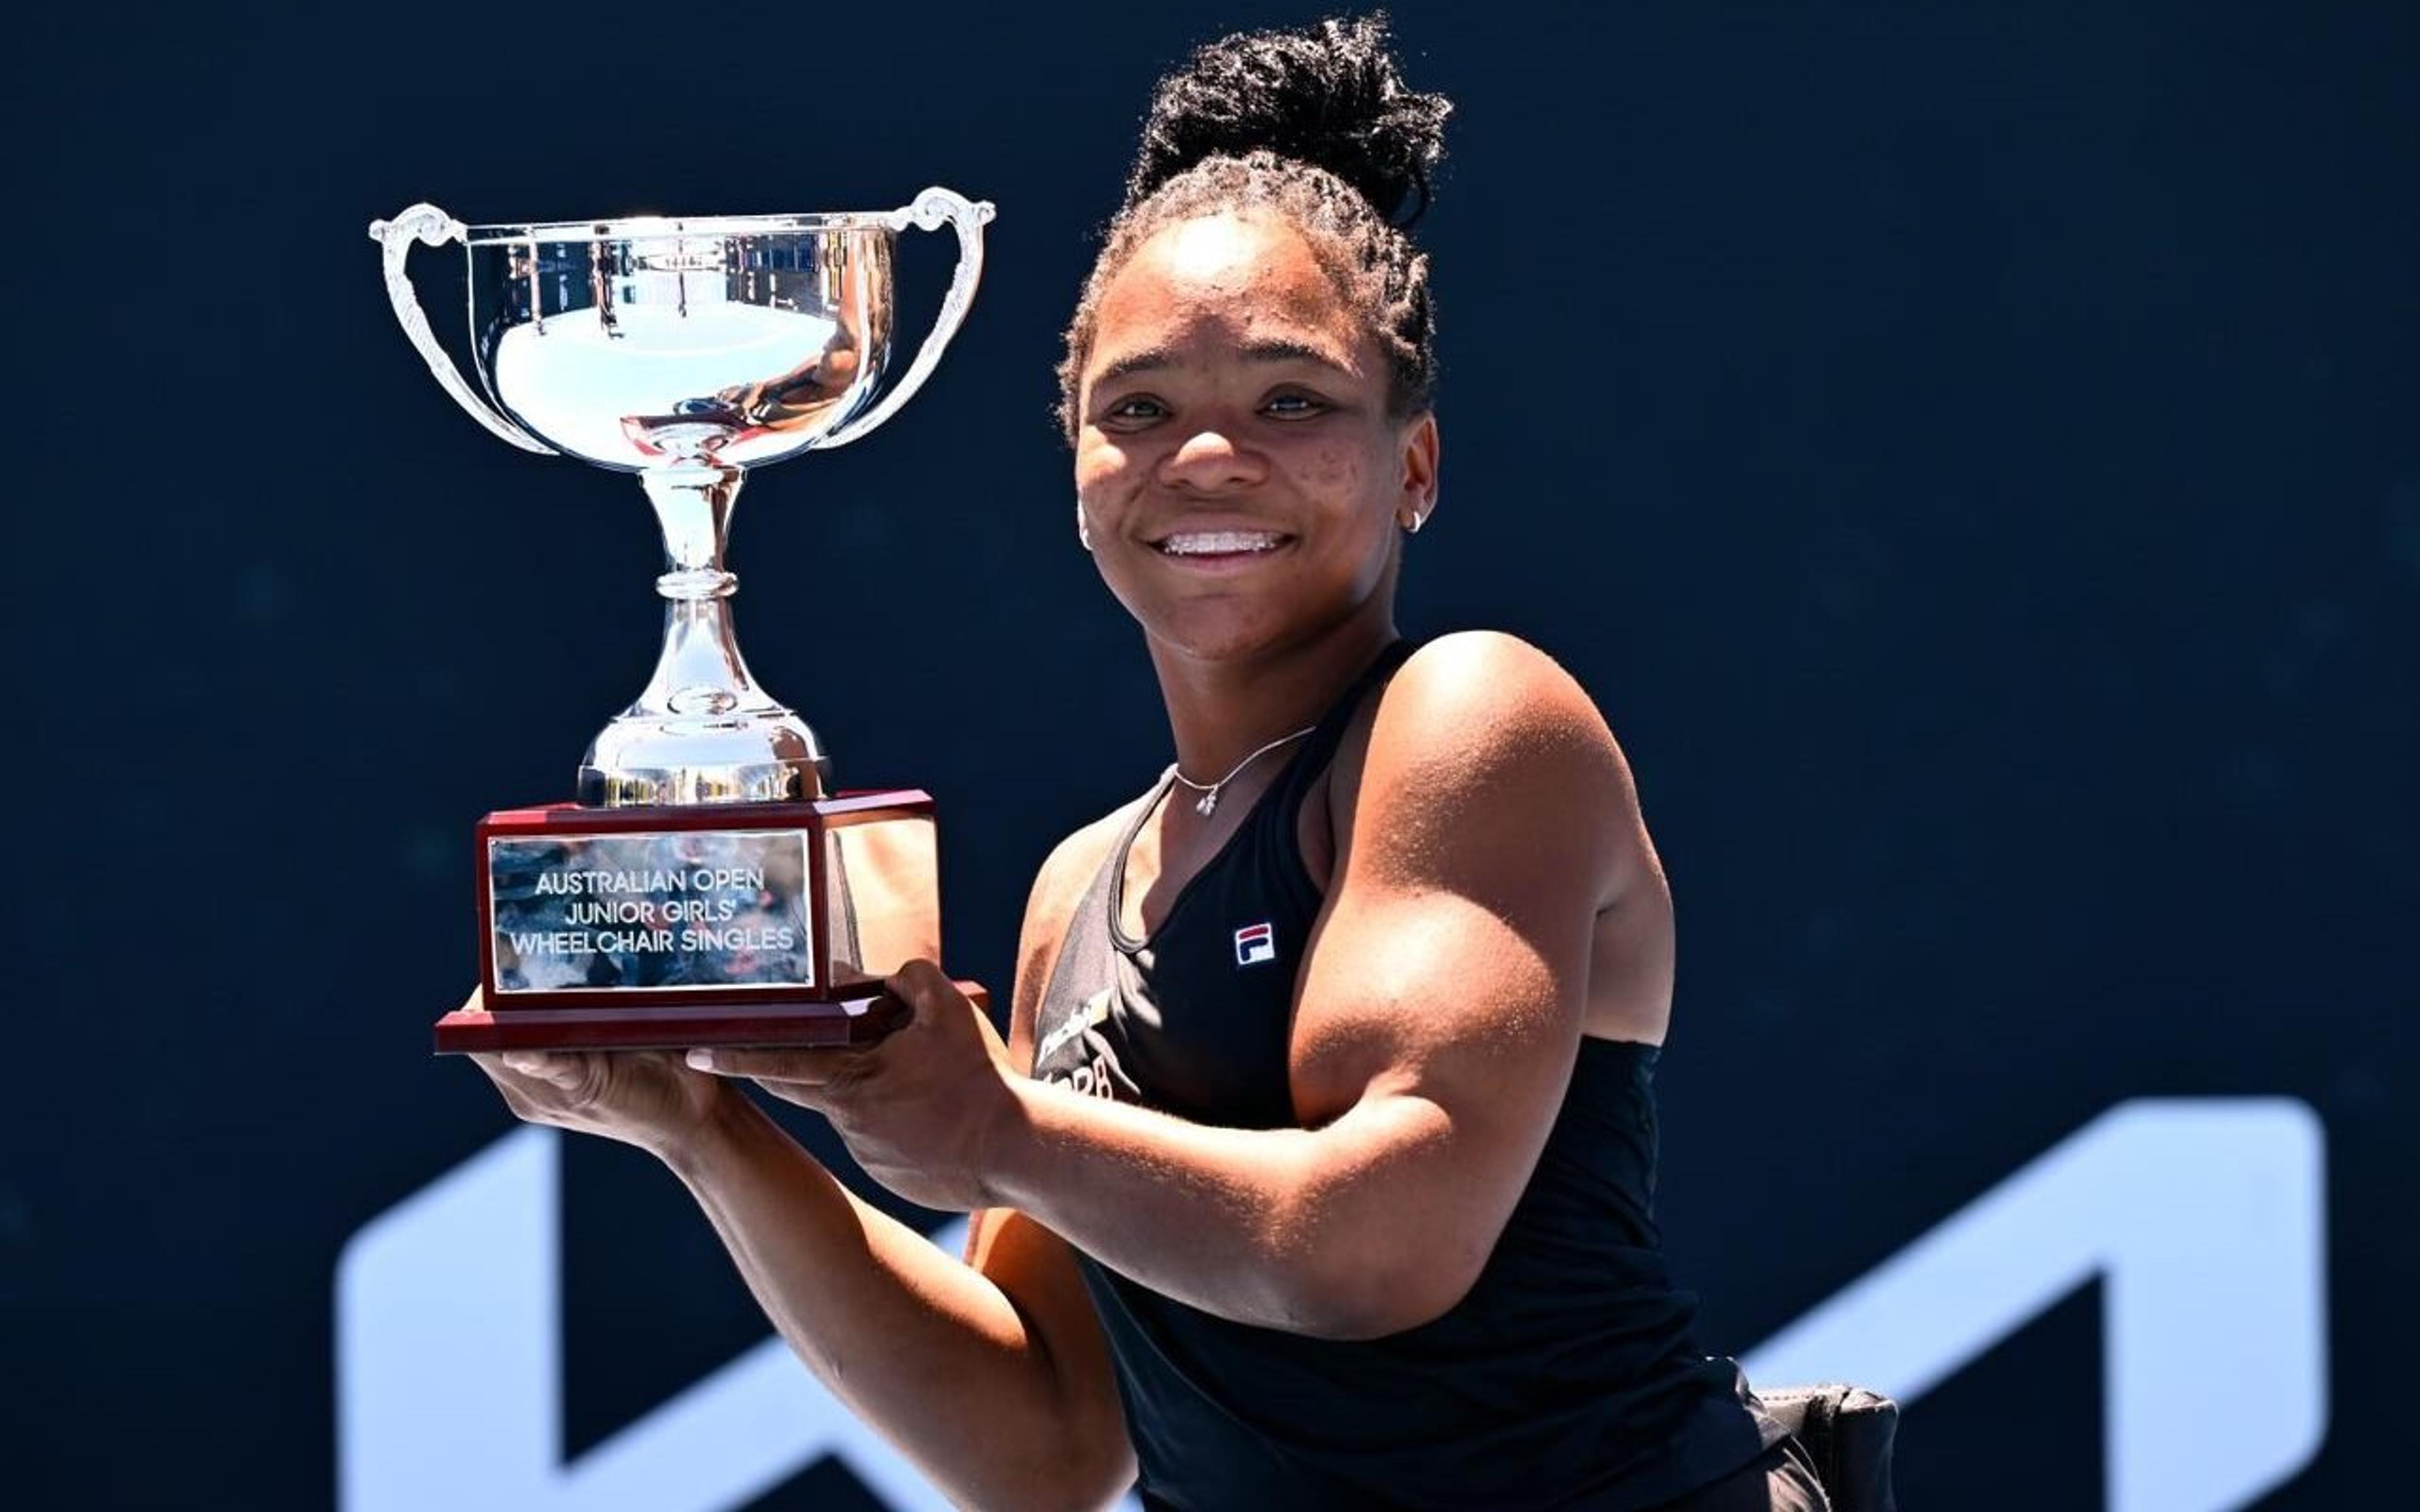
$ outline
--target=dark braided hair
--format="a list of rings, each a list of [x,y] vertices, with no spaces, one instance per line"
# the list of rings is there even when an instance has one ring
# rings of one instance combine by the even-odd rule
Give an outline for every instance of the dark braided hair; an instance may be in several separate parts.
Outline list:
[[[1078,428],[1078,388],[1094,337],[1101,294],[1142,242],[1168,225],[1222,211],[1269,208],[1300,231],[1322,266],[1357,310],[1389,361],[1389,408],[1399,418],[1427,408],[1433,400],[1437,364],[1428,261],[1404,233],[1427,208],[1450,100],[1408,90],[1389,52],[1386,16],[1375,13],[1351,21],[1329,19],[1311,30],[1235,34],[1202,47],[1157,86],[1125,197],[1067,331],[1061,379],[1061,417],[1071,438]]]

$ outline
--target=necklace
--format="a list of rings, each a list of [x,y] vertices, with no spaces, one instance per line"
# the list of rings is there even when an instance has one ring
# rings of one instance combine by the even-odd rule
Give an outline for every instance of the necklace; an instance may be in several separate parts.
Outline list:
[[[1169,770],[1174,780],[1203,795],[1195,804],[1196,811],[1206,818],[1214,813],[1221,789],[1261,756],[1311,733],[1318,727],[1314,723],[1265,744],[1244,758],[1223,777],[1212,783],[1205,784],[1187,778],[1173,763]]]

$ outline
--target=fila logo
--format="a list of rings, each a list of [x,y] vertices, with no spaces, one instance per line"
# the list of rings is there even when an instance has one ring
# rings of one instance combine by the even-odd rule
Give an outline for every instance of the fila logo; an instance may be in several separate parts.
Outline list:
[[[1272,923],[1263,922],[1236,930],[1234,936],[1236,960],[1238,967],[1273,962],[1276,958]]]

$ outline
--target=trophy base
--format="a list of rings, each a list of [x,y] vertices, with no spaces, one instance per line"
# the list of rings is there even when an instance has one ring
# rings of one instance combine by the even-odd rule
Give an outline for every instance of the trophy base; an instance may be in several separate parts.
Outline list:
[[[502,1012],[466,1009],[449,1012],[434,1024],[434,1052],[442,1055],[528,1050],[680,1050],[698,1047],[807,1048],[864,1045],[876,1042],[908,1021],[906,1006],[872,983],[851,990],[862,995],[825,1001],[745,1002],[507,1010]],[[959,980],[956,985],[979,1007],[987,1007],[987,993],[977,983]]]

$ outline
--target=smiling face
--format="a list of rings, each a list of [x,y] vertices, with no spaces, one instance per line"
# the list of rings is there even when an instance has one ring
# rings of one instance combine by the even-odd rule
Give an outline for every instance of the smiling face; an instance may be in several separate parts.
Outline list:
[[[1433,418],[1390,414],[1388,368],[1380,347],[1303,237],[1280,216],[1224,213],[1172,224],[1142,242],[1101,291],[1093,338],[1081,372],[1075,412],[1077,487],[1098,566],[1112,592],[1163,648],[1203,660],[1226,660],[1281,651],[1371,616],[1390,617],[1400,524],[1425,515],[1434,500],[1437,438]]]

